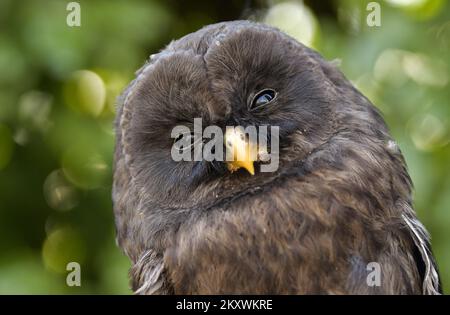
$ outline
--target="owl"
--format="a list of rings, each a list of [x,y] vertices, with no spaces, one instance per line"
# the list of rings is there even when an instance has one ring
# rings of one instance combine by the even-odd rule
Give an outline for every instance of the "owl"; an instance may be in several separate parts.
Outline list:
[[[114,160],[113,201],[118,244],[131,261],[130,277],[134,294],[439,294],[441,290],[436,264],[431,251],[429,235],[416,216],[411,195],[412,185],[403,157],[378,110],[343,75],[332,62],[327,62],[318,53],[278,30],[266,25],[248,21],[231,21],[207,26],[172,43],[150,58],[119,98],[116,123],[116,144]],[[175,161],[172,154],[174,143],[173,128],[180,125],[193,131],[195,118],[202,120],[202,130],[213,125],[224,132],[223,150],[249,142],[244,135],[231,136],[226,129],[230,126],[278,127],[277,168],[272,171],[261,171],[265,163],[258,153],[254,159],[211,160],[203,159]],[[267,153],[274,151],[267,133]]]

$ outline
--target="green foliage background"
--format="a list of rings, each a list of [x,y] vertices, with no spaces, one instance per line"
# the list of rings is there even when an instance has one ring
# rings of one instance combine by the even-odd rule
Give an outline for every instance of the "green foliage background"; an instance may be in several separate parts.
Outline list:
[[[0,0],[0,293],[50,294],[57,293],[130,293],[127,277],[128,261],[116,246],[111,201],[114,102],[117,96],[148,57],[173,39],[193,31],[204,25],[218,21],[248,18],[273,24],[311,45],[329,59],[340,58],[342,71],[381,109],[406,158],[416,188],[415,201],[418,215],[432,234],[433,245],[446,291],[450,290],[450,116],[449,94],[450,2],[437,0],[399,0],[381,1],[381,27],[369,27],[366,22],[368,1],[259,1],[106,1],[81,1],[81,27],[68,27],[66,23],[68,1],[54,0]],[[73,261],[81,263],[82,287],[66,286],[66,263]]]

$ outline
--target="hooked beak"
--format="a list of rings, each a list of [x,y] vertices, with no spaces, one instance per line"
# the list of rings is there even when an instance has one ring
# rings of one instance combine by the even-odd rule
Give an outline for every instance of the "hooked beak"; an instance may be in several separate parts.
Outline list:
[[[254,163],[258,158],[258,148],[257,144],[249,141],[244,132],[244,131],[239,128],[231,128],[227,129],[224,137],[227,154],[227,165],[228,169],[232,172],[236,171],[241,168],[246,169],[251,175],[255,175],[254,167]]]

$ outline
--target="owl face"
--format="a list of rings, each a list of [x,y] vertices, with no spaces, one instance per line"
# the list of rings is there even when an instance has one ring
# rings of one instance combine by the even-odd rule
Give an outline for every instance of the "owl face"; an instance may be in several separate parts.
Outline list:
[[[142,69],[126,95],[125,104],[131,111],[126,130],[122,136],[127,144],[125,151],[129,151],[132,175],[141,187],[145,187],[145,194],[161,204],[193,205],[200,199],[208,203],[213,199],[225,198],[245,189],[268,182],[282,172],[288,171],[294,162],[312,150],[331,130],[329,121],[333,111],[331,100],[336,98],[321,67],[311,56],[313,52],[277,30],[245,22],[241,26],[229,29],[224,25],[218,24],[189,35],[173,43],[156,56]],[[254,161],[254,176],[243,167],[222,161],[175,161],[170,154],[174,144],[172,129],[180,124],[194,131],[194,119],[201,119],[203,129],[213,125],[222,129],[225,135],[227,126],[277,127],[279,131],[279,168],[273,172],[260,172],[260,161]]]

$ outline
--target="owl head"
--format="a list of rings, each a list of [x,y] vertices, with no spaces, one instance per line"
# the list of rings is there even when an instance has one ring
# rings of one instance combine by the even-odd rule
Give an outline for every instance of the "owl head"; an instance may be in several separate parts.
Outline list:
[[[163,207],[174,205],[181,207],[198,206],[200,201],[208,205],[224,198],[231,198],[239,192],[253,189],[284,173],[296,169],[293,165],[326,141],[340,126],[338,111],[344,104],[352,101],[339,97],[346,89],[353,89],[336,68],[321,58],[317,53],[276,29],[260,24],[244,21],[238,21],[211,25],[171,43],[164,50],[152,56],[146,65],[138,71],[137,77],[124,92],[117,121],[118,141],[135,184],[146,198]],[[202,159],[187,161],[175,161],[172,155],[174,144],[183,135],[195,142],[196,119],[201,121],[200,133],[212,125],[224,132],[224,151],[243,142],[248,143],[247,139],[241,135],[227,133],[227,127],[239,126],[243,128],[250,127],[277,127],[277,168],[269,172],[261,172],[263,161],[257,157],[243,163]],[[267,132],[266,141],[269,154],[275,149],[271,145],[271,133]],[[173,135],[175,126],[183,126],[188,132],[178,135]],[[205,142],[206,138],[200,137],[200,142]]]

